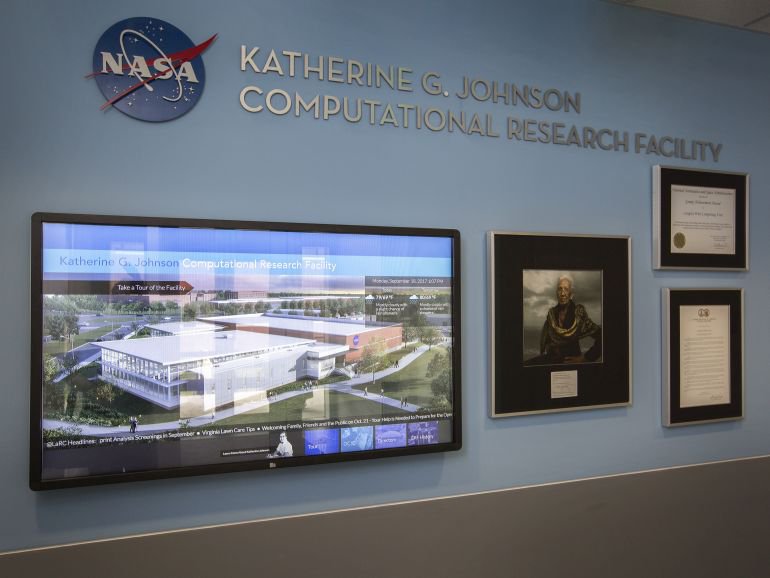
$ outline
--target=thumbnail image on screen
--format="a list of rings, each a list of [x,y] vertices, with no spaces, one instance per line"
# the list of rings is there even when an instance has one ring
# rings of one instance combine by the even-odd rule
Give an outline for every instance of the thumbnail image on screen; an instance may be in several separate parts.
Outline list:
[[[459,234],[452,230],[257,223],[49,214],[33,215],[32,323],[33,333],[31,488],[40,489],[125,480],[351,459],[344,454],[364,452],[365,457],[459,449]]]

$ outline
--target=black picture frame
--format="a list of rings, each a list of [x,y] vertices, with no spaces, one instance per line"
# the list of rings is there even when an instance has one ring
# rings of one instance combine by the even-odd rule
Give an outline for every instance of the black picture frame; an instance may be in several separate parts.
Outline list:
[[[493,231],[488,234],[490,329],[490,416],[494,418],[563,411],[624,406],[632,404],[631,370],[630,237],[517,233]],[[591,308],[581,303],[580,283],[569,282],[575,287],[574,319],[584,318],[577,312],[581,308],[588,319],[599,310],[601,338],[590,345],[592,337],[585,337],[589,345],[578,347],[585,359],[576,361],[574,356],[554,357],[552,343],[545,344],[548,355],[538,356],[532,347],[538,322],[542,330],[548,323],[547,317],[552,305],[556,305],[555,293],[546,286],[565,274],[584,279],[588,285],[596,285],[595,280],[599,275],[598,305]],[[600,340],[600,357],[588,355],[595,347]],[[597,302],[597,289],[590,290],[592,302]],[[546,294],[550,291],[550,304],[545,305]],[[583,331],[576,320],[575,331]]]
[[[663,323],[662,425],[669,427],[742,419],[744,412],[743,353],[743,290],[738,288],[722,289],[663,288],[662,293]],[[710,331],[701,329],[695,345],[683,325],[688,315],[693,316],[692,324],[722,323],[721,327]],[[693,368],[693,376],[686,378],[701,382],[683,389],[683,364]],[[716,307],[723,307],[720,316],[714,315]],[[721,363],[726,363],[727,367],[720,367]],[[717,355],[710,353],[716,348]]]
[[[689,269],[735,271],[744,271],[749,269],[748,242],[749,175],[744,173],[710,171],[655,165],[653,171],[653,269]],[[694,206],[694,211],[687,211],[687,218],[680,216],[680,223],[672,218],[672,200],[674,192],[691,197],[687,202],[680,196],[680,202],[695,203],[701,202],[703,206]],[[688,235],[696,235],[701,241],[691,250],[687,250]],[[724,205],[725,216],[715,217],[713,204]],[[732,231],[718,221],[732,222]],[[696,187],[702,191],[701,201],[695,191]]]

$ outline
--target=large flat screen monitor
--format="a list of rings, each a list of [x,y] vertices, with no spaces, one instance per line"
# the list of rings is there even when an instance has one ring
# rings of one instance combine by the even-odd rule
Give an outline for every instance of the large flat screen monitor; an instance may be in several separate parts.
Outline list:
[[[30,486],[35,490],[101,483],[311,464],[460,449],[461,445],[459,239],[457,230],[245,222],[36,213],[32,218],[31,333],[31,425]]]

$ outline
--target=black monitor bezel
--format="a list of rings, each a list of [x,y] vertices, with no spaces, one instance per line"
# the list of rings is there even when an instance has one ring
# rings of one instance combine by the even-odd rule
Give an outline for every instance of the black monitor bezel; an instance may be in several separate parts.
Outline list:
[[[256,470],[268,470],[299,466],[455,451],[462,448],[461,343],[460,232],[456,229],[362,225],[344,225],[166,217],[128,216],[39,212],[32,215],[31,221],[30,350],[30,407],[29,486],[34,491],[65,488]],[[451,308],[453,392],[452,414],[452,441],[428,445],[284,458],[271,460],[257,459],[252,461],[197,465],[61,479],[42,479],[43,441],[43,390],[42,386],[43,338],[43,223],[49,223],[215,229],[239,229],[284,232],[358,234],[404,236],[444,237],[452,240],[452,263]]]

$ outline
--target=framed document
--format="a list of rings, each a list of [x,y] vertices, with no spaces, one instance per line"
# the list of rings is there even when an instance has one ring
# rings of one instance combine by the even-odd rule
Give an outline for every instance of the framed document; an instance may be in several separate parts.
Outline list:
[[[566,235],[490,232],[488,236],[491,374],[490,416],[497,417],[626,405],[631,403],[630,296],[630,238]]]
[[[663,422],[665,427],[743,418],[743,289],[663,289]]]
[[[653,264],[655,269],[691,269],[748,270],[748,197],[749,179],[747,174],[708,171],[670,167],[654,166],[653,171]]]

